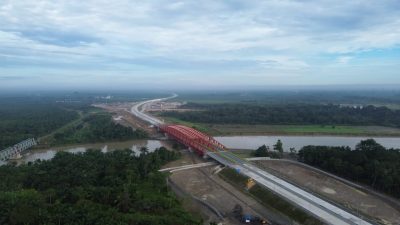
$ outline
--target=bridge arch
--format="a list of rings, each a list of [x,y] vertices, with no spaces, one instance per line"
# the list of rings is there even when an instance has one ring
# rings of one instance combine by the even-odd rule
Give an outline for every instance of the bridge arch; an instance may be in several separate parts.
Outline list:
[[[192,149],[198,154],[203,157],[209,151],[213,152],[227,149],[226,147],[217,141],[213,138],[195,129],[182,125],[165,125],[160,127],[160,130],[175,139],[179,142]]]

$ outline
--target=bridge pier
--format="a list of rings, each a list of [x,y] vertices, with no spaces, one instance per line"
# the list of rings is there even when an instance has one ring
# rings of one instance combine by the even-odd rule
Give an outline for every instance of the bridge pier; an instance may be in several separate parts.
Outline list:
[[[23,141],[13,146],[8,148],[1,151],[0,152],[0,159],[1,161],[5,161],[11,159],[18,159],[22,157],[21,154],[24,151],[28,149],[33,146],[37,145],[36,139],[32,138]]]
[[[15,153],[17,154],[13,154],[10,158],[9,156],[9,160],[13,160],[20,159],[22,158],[22,154],[21,156],[20,152]]]

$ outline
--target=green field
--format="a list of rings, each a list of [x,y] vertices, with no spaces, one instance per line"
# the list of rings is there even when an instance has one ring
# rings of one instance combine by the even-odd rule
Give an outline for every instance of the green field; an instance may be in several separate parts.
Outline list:
[[[176,118],[170,117],[163,117],[166,123],[171,124],[177,124],[184,125],[188,127],[196,128],[196,129],[205,133],[212,134],[214,134],[213,131],[210,130],[210,126],[206,124],[194,123],[181,120]]]
[[[298,125],[296,126],[282,126],[278,127],[283,131],[289,133],[324,133],[345,134],[355,134],[362,133],[365,131],[362,128],[353,126],[331,126],[311,125],[306,125],[300,126],[302,125]]]
[[[244,134],[277,134],[300,135],[341,135],[364,136],[400,136],[400,129],[396,128],[385,127],[379,126],[338,126],[316,125],[210,125],[212,129],[209,130],[214,130],[221,134],[229,135]]]
[[[221,135],[293,135],[337,135],[360,136],[400,136],[400,129],[396,128],[379,126],[346,126],[342,125],[338,126],[326,125],[258,125],[236,124],[218,124],[196,123],[184,121],[173,117],[163,117],[167,123],[180,124],[191,127],[194,127],[210,135],[216,136]]]

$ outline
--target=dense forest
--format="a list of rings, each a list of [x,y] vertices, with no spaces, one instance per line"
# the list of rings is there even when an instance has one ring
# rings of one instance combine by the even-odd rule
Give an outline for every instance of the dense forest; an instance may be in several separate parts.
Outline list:
[[[129,127],[125,127],[119,124],[116,124],[112,119],[110,114],[96,113],[98,114],[92,114],[83,119],[82,122],[68,128],[60,132],[54,134],[54,139],[52,144],[84,143],[88,143],[106,141],[111,141],[115,140],[118,141],[132,139],[142,139],[147,137],[147,133],[140,129],[133,131],[133,129]]]
[[[161,148],[152,153],[143,153],[139,156],[135,156],[131,150],[121,150],[105,153],[95,150],[89,150],[84,153],[73,154],[60,151],[51,161],[39,161],[18,167],[10,165],[0,167],[0,225],[40,225],[44,224],[51,225],[86,225],[90,224],[113,225],[192,225],[201,224],[201,221],[186,212],[172,193],[166,188],[166,175],[157,171],[161,165],[178,157],[177,153]]]
[[[183,112],[169,111],[163,113],[162,115],[168,117],[174,117],[186,121],[204,123],[231,124],[264,124],[287,125],[380,125],[385,126],[400,127],[400,110],[392,110],[385,107],[376,107],[372,106],[360,107],[344,107],[337,105],[318,105],[300,104],[278,105],[264,105],[242,104],[202,104],[190,103],[183,107],[197,110]]]
[[[370,186],[377,190],[379,190],[389,194],[400,199],[400,149],[387,149],[377,143],[372,139],[367,139],[359,143],[353,151],[348,147],[309,146],[306,146],[301,149],[298,154],[300,160],[308,164],[312,165],[341,176],[348,178],[357,182],[361,182]]]
[[[64,125],[73,120],[78,118],[78,113],[64,108],[59,105],[46,102],[30,102],[1,102],[0,113],[0,150],[13,145],[27,138],[34,137],[36,138],[46,134]]]
[[[114,140],[142,139],[147,137],[147,133],[142,130],[133,131],[132,129],[114,123],[111,118],[111,114],[102,113],[97,109],[91,106],[92,103],[97,102],[111,101],[111,99],[104,99],[104,95],[73,93],[68,94],[55,92],[57,93],[51,94],[20,96],[0,96],[0,150],[4,149],[26,139],[31,137],[38,138],[46,136],[43,140],[40,140],[42,144],[48,145],[79,143]],[[116,94],[112,99],[117,100],[133,98],[131,95]],[[142,93],[139,97],[143,97]]]
[[[380,90],[373,88],[366,90],[362,90],[352,87],[348,87],[347,89],[339,88],[328,89],[330,88],[320,86],[322,87],[312,89],[291,87],[290,89],[275,89],[272,87],[267,89],[257,90],[218,90],[206,92],[202,91],[191,91],[180,93],[177,99],[183,101],[201,103],[240,103],[263,104],[347,104],[361,104],[366,105],[370,104],[385,105],[400,104],[400,90]]]

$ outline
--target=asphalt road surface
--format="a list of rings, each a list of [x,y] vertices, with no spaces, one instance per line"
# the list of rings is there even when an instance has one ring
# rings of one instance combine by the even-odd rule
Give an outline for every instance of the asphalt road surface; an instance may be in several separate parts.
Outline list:
[[[134,105],[131,109],[131,113],[137,117],[151,124],[151,125],[158,126],[164,123],[163,122],[163,121],[148,115],[144,113],[144,107],[148,104],[156,102],[163,101],[174,98],[178,96],[177,94],[173,94],[172,96],[165,98],[154,99],[141,102],[138,103]]]
[[[220,151],[216,152],[208,152],[207,155],[224,165],[234,168],[243,174],[255,180],[255,181],[302,208],[329,224],[340,225],[368,225],[372,224],[342,209],[307,192],[259,168],[240,158],[229,151]],[[146,121],[155,126],[163,125],[163,121],[160,120],[144,113],[144,108],[146,104],[162,101],[177,97],[174,93],[171,97],[156,99],[140,102],[133,106],[131,109],[132,114],[145,121]]]

